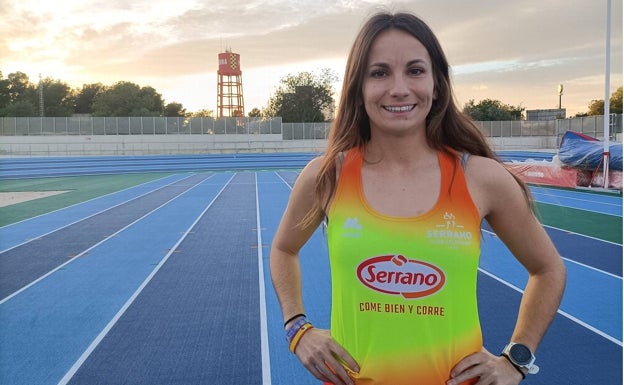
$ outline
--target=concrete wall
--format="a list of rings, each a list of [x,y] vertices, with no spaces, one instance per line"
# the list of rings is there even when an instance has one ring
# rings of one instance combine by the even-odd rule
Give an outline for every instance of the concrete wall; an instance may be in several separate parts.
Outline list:
[[[321,152],[325,149],[327,141],[323,139],[295,140],[282,140],[282,134],[266,134],[260,135],[248,134],[218,135],[114,135],[80,136],[76,135],[66,136],[6,136],[0,137],[0,155],[9,156],[85,156],[108,155],[171,155],[175,154],[236,153],[289,152]]]
[[[265,134],[261,135],[247,134],[225,135],[108,135],[84,136],[75,135],[65,136],[0,136],[0,155],[9,156],[87,156],[110,155],[159,155],[221,153],[303,152],[323,152],[327,144],[326,139],[282,140],[281,134]],[[550,150],[558,148],[558,138],[554,136],[538,136],[534,137],[487,138],[496,151],[505,150]]]
[[[487,140],[495,151],[512,150],[555,150],[559,148],[559,144],[560,138],[556,136],[535,136],[531,137],[488,137]]]

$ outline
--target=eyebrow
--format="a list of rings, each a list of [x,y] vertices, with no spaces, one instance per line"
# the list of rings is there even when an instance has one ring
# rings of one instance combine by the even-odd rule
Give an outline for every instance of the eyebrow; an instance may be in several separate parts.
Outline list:
[[[413,59],[415,60],[408,61],[406,66],[408,67],[417,64],[426,64],[426,61],[423,59]],[[376,67],[374,66],[385,68],[389,67],[390,66],[386,63],[382,62],[375,62],[377,63],[373,63],[368,67]]]

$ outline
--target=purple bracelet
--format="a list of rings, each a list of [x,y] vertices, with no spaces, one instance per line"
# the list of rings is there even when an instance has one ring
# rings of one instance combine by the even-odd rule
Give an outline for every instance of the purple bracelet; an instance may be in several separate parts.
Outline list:
[[[293,338],[301,327],[302,327],[308,322],[305,316],[300,318],[287,330],[286,334],[286,338],[289,343],[291,342]]]

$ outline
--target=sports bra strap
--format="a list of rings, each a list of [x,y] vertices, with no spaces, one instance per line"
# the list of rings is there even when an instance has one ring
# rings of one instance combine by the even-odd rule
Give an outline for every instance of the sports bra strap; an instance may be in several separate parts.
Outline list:
[[[468,152],[463,152],[461,158],[461,165],[463,170],[465,171],[466,169],[467,162],[470,155]]]

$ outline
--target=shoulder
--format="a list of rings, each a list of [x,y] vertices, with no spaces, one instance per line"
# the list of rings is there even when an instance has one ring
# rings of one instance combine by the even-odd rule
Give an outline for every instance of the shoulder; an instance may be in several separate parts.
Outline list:
[[[323,155],[322,156],[318,156],[309,161],[301,171],[294,184],[291,194],[291,200],[298,201],[305,201],[307,206],[313,206],[316,199],[316,195],[317,187],[320,182],[322,170],[327,156]]]
[[[506,179],[506,176],[513,178],[504,165],[495,159],[485,157],[476,155],[470,155],[467,160],[465,167],[465,173],[467,178],[481,185],[486,185],[490,186],[499,183],[501,178]]]
[[[329,160],[326,155],[321,155],[310,160],[302,170],[298,179],[301,179],[301,183],[310,186],[314,186],[318,181],[319,176],[322,172],[326,172],[328,169],[335,173],[336,179],[337,180],[341,169],[345,160],[346,152],[339,152],[334,160]],[[326,171],[322,171],[324,167],[328,167]],[[325,165],[326,162],[330,162],[331,164]]]
[[[301,184],[305,187],[311,187],[315,185],[322,166],[324,162],[325,156],[321,155],[314,158],[307,163],[300,173],[297,179],[296,184]]]
[[[528,207],[526,198],[522,187],[507,168],[500,162],[495,159],[480,156],[472,155],[468,159],[465,168],[466,181],[471,195],[483,217],[487,216],[509,206],[510,204]]]

